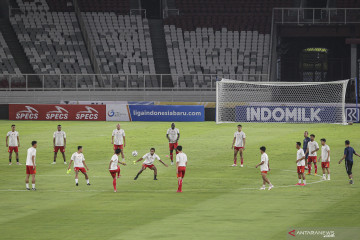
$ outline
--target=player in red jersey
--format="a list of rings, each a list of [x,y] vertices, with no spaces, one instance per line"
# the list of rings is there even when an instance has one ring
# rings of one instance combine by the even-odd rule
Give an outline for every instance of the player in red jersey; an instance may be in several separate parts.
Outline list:
[[[173,151],[175,150],[177,155],[178,151],[177,149],[179,138],[180,138],[180,134],[179,129],[175,128],[175,123],[172,123],[171,126],[172,127],[168,129],[167,132],[166,136],[169,142],[170,157],[171,161],[171,165],[173,165]]]
[[[186,154],[182,152],[182,146],[178,146],[177,149],[178,153],[176,157],[176,170],[178,181],[178,188],[177,192],[182,192],[182,188],[183,178],[184,178],[187,165],[187,156]]]
[[[118,157],[121,153],[121,149],[117,149],[116,148],[115,153],[112,157],[109,164],[109,171],[113,179],[113,182],[114,192],[117,192],[116,183],[117,178],[119,178],[120,176],[120,168],[118,164],[118,163],[124,165],[125,167],[126,163],[120,162]],[[117,177],[116,176],[117,174]]]

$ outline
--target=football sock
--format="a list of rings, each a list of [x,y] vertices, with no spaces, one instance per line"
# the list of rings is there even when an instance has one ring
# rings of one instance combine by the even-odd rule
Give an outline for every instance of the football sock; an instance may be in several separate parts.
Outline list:
[[[173,153],[171,151],[170,156],[171,161],[173,161]]]
[[[10,158],[9,160],[10,164],[12,160]]]
[[[299,179],[298,181],[299,185],[301,183],[301,179]]]
[[[89,184],[89,179],[86,179],[87,184]]]
[[[329,177],[327,178],[330,178],[330,174],[326,175]]]
[[[326,176],[326,174],[323,174],[324,179]]]
[[[234,162],[235,166],[237,163],[237,159],[235,157]]]
[[[116,178],[113,179],[113,185],[115,191],[116,189]]]
[[[241,159],[241,165],[243,165],[243,163],[244,159],[242,157]]]
[[[138,178],[139,174],[140,173],[138,173],[135,178],[136,180]]]
[[[78,183],[78,179],[75,179],[75,183]]]
[[[317,165],[318,164],[314,165],[315,171],[316,174],[317,172]]]
[[[35,184],[32,184],[32,188],[35,188]]]
[[[26,188],[29,188],[29,184],[27,182],[26,184]]]
[[[306,180],[303,180],[303,183],[306,184]]]
[[[311,165],[308,165],[308,173],[311,173]]]
[[[182,182],[183,180],[181,178],[180,183],[180,191],[182,191]]]
[[[157,179],[157,175],[154,175],[154,180]]]
[[[19,162],[19,159],[17,157],[16,161]]]

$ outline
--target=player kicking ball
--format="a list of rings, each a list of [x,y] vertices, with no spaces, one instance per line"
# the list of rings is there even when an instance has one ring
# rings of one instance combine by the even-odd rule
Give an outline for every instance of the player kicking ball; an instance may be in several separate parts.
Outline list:
[[[118,163],[124,165],[125,167],[126,163],[120,162],[119,163],[119,158],[118,158],[121,153],[121,149],[117,149],[116,148],[115,153],[112,157],[109,164],[109,171],[113,179],[113,182],[114,192],[117,192],[116,183],[117,178],[119,178],[120,176],[120,168],[118,165]],[[116,176],[117,174],[117,177]]]
[[[141,158],[136,161],[134,161],[134,165],[135,164],[140,161],[144,160],[141,170],[139,171],[134,179],[135,180],[137,180],[140,174],[147,168],[148,168],[154,171],[154,180],[158,180],[157,177],[157,169],[154,164],[155,159],[156,159],[162,163],[165,167],[168,167],[168,165],[163,162],[158,155],[155,154],[155,148],[151,148],[149,153],[146,154]]]
[[[266,183],[270,184],[268,190],[270,190],[274,187],[271,183],[267,176],[268,171],[270,171],[269,164],[269,160],[268,155],[264,152],[266,151],[266,147],[262,146],[263,147],[260,147],[261,158],[261,162],[260,163],[256,165],[256,169],[257,168],[260,166],[261,173],[263,181],[263,184],[260,190],[265,190],[266,186]]]
[[[330,147],[326,144],[326,140],[327,139],[323,138],[321,140],[322,149],[321,150],[321,157],[322,161],[321,163],[323,174],[322,180],[330,180],[330,168],[329,170],[330,164]],[[326,173],[327,171],[327,179],[326,176],[325,171]]]
[[[308,142],[307,150],[306,151],[305,155],[309,154],[308,155],[308,171],[307,175],[310,175],[311,173],[311,163],[313,162],[314,164],[315,174],[314,174],[316,177],[317,173],[317,151],[319,150],[319,146],[317,142],[315,140],[315,136],[316,135],[312,134],[310,136],[310,142]]]
[[[73,154],[70,161],[68,168],[68,173],[70,169],[72,162],[74,162],[75,180],[76,186],[78,186],[78,175],[79,171],[82,172],[85,176],[85,180],[86,178],[87,185],[90,185],[89,178],[86,171],[87,168],[87,172],[89,169],[86,164],[85,161],[84,155],[83,154],[83,150],[82,146],[78,146],[78,151],[74,153]],[[86,167],[86,170],[85,168]]]
[[[298,178],[298,182],[296,185],[304,186],[306,185],[305,172],[305,162],[306,156],[303,149],[301,148],[301,144],[300,142],[296,142],[297,156],[297,161],[296,159],[297,167]],[[304,183],[301,183],[301,179],[302,181]]]
[[[353,156],[354,154],[359,157],[360,157],[360,155],[357,153],[355,151],[350,145],[350,141],[348,140],[346,140],[345,143],[344,155],[340,161],[339,160],[339,165],[345,158],[345,163],[346,171],[348,175],[349,179],[349,184],[353,184],[352,172],[353,162]]]
[[[237,128],[238,129],[234,134],[233,142],[232,145],[231,149],[234,149],[234,162],[232,166],[235,167],[237,166],[237,156],[238,152],[240,154],[241,166],[242,168],[243,166],[244,157],[243,159],[243,153],[245,150],[245,145],[246,139],[245,141],[246,136],[244,132],[242,130],[242,125],[238,125]]]
[[[182,146],[178,146],[177,149],[178,153],[176,157],[176,170],[178,181],[178,188],[177,192],[181,193],[182,192],[182,188],[183,178],[184,178],[187,164],[187,156],[186,154],[182,152]]]
[[[26,169],[26,177],[25,181],[26,185],[26,190],[30,190],[29,184],[29,180],[30,174],[32,177],[32,190],[34,191],[36,190],[35,185],[36,166],[35,159],[36,159],[36,155],[37,141],[32,141],[32,147],[31,147],[27,150]]]

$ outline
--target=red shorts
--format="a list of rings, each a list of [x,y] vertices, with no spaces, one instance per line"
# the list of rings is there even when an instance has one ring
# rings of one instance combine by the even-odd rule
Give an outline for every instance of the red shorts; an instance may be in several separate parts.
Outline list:
[[[317,161],[317,156],[308,156],[308,163],[314,162],[315,164]]]
[[[61,153],[64,153],[65,151],[65,147],[63,146],[55,146],[54,149],[55,154],[56,153],[60,150]]]
[[[235,150],[239,151],[244,148],[242,147],[234,147]]]
[[[304,173],[305,171],[305,166],[297,166],[297,173]]]
[[[123,145],[115,145],[114,143],[114,150],[119,149],[123,150]]]
[[[74,171],[81,171],[82,173],[86,173],[86,171],[85,167],[74,167]]]
[[[116,174],[120,174],[120,167],[118,166],[117,170],[109,170],[110,173],[113,178],[117,177],[116,176]]]
[[[150,168],[150,169],[154,167],[154,165],[153,164],[149,165],[143,164],[142,166],[146,168],[144,169],[149,168]]]
[[[178,171],[177,175],[178,179],[179,177],[184,178],[186,169],[186,167],[178,167]]]
[[[322,162],[321,164],[322,168],[329,168],[330,162]]]
[[[267,171],[261,171],[261,173],[263,173],[267,174],[269,172]]]
[[[36,166],[34,170],[33,166],[30,166],[26,165],[26,174],[36,174]]]
[[[15,151],[13,152],[18,153],[18,147],[16,146],[9,146],[8,151],[9,153],[13,153],[11,152]]]
[[[170,151],[176,150],[177,152],[178,142],[174,143],[169,143],[169,147]]]

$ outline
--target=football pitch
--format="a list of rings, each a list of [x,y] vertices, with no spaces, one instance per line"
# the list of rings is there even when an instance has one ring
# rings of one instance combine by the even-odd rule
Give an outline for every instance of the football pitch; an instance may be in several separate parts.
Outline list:
[[[183,187],[183,193],[176,193],[177,183],[175,168],[165,156],[169,154],[166,132],[171,123],[154,123],[134,122],[120,124],[126,133],[125,155],[127,166],[121,166],[121,177],[118,181],[118,192],[114,193],[108,166],[112,155],[111,134],[117,123],[111,122],[65,122],[19,121],[15,122],[20,138],[20,161],[23,165],[8,165],[8,154],[4,143],[6,132],[10,131],[11,121],[0,121],[0,126],[3,143],[0,153],[1,159],[0,190],[0,239],[107,239],[111,240],[120,239],[190,239],[287,239],[288,231],[301,227],[321,228],[346,227],[360,228],[360,159],[354,155],[354,185],[349,185],[344,165],[337,162],[343,156],[344,140],[349,139],[354,149],[360,152],[360,125],[344,126],[332,124],[243,124],[243,130],[246,134],[245,168],[231,167],[233,156],[231,145],[236,124],[216,124],[212,122],[194,123],[175,123],[180,132],[180,143],[189,160]],[[302,142],[304,130],[314,133],[318,142],[324,137],[331,149],[331,181],[321,181],[322,171],[318,163],[319,174],[307,176],[307,187],[294,186],[297,182],[295,141]],[[56,166],[50,164],[53,160],[52,137],[57,125],[61,123],[67,135],[67,146],[66,151],[67,163],[78,145],[82,145],[91,185],[87,186],[83,175],[79,173],[79,187],[75,186],[74,171],[66,175],[67,165],[62,164],[62,157],[59,152]],[[25,165],[26,151],[32,140],[38,140],[37,157],[36,191],[25,191]],[[141,163],[131,163],[146,153],[154,146],[158,155],[168,164],[168,169],[157,161],[158,181],[153,181],[153,172],[147,168],[137,181],[132,180],[141,167]],[[262,184],[260,170],[254,167],[260,160],[259,146],[267,147],[271,170],[268,176],[275,188],[270,191],[259,191]],[[136,149],[140,155],[135,159],[130,153]]]

